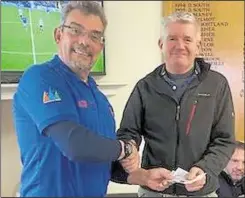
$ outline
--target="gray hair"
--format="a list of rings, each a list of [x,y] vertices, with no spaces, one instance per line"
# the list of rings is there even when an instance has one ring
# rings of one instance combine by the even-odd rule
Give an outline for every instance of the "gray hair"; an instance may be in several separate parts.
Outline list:
[[[86,15],[90,15],[91,14],[99,17],[101,20],[105,29],[107,25],[107,20],[103,9],[100,3],[95,1],[69,1],[68,3],[64,3],[62,4],[61,15],[61,24],[64,24],[66,21],[67,17],[72,10],[77,9],[79,10]]]
[[[197,40],[200,41],[201,39],[201,28],[199,23],[196,18],[192,13],[188,12],[175,12],[170,15],[163,18],[162,23],[162,38],[166,38],[167,34],[166,30],[168,25],[171,23],[176,22],[183,23],[192,24],[196,27],[197,33]]]
[[[236,147],[237,149],[241,149],[245,150],[245,149],[244,145],[245,147],[244,141],[236,141]]]

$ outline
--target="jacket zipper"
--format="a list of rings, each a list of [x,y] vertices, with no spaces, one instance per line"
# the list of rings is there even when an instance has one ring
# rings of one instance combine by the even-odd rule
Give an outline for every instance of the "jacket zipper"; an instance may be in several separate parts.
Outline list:
[[[175,114],[177,129],[177,141],[175,149],[175,158],[174,165],[176,169],[177,165],[178,157],[178,153],[177,149],[178,151],[179,141],[180,141],[179,138],[179,134],[180,130],[179,128],[180,112],[181,106],[180,106],[182,99],[187,91],[185,91],[177,104],[176,115]],[[177,189],[177,188],[176,184],[173,184],[173,194],[176,195]],[[196,107],[194,108],[194,112],[192,117],[194,116],[195,110]],[[197,100],[195,101],[197,104]],[[195,107],[196,105],[194,102]]]
[[[189,135],[191,126],[191,123],[193,119],[196,109],[197,104],[197,100],[195,100],[194,104],[192,106],[190,114],[187,122],[186,131],[186,135]]]
[[[176,115],[176,120],[178,121],[180,117],[180,105],[177,106]]]
[[[176,116],[177,130],[177,141],[176,145],[175,160],[175,167],[177,167],[178,155],[177,148],[178,150],[179,142],[179,130],[180,132],[179,128],[180,112],[181,107],[180,104],[181,103],[179,103],[176,108],[176,113],[175,118]],[[195,113],[197,102],[197,100],[196,100],[193,105],[192,108],[190,116],[188,122],[189,124],[187,126],[190,125],[193,118]],[[173,189],[173,193],[176,194],[176,184],[174,184]],[[189,134],[190,126],[188,127],[188,132]]]
[[[178,155],[177,148],[178,150],[179,142],[179,125],[180,115],[180,111],[181,107],[180,104],[177,104],[176,110],[176,114],[175,116],[177,127],[176,125],[177,129],[177,140],[175,150],[175,159],[174,164],[175,168],[177,167]],[[173,193],[176,194],[176,184],[174,184],[173,187]]]

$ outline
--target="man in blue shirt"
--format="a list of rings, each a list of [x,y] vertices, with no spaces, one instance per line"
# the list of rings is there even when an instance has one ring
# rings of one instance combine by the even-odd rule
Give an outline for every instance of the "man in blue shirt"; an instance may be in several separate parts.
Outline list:
[[[115,125],[112,107],[105,96],[99,91],[94,80],[89,74],[93,64],[103,48],[104,40],[104,31],[107,24],[102,8],[98,3],[89,1],[83,2],[71,1],[62,9],[62,24],[54,30],[54,37],[58,47],[58,53],[51,60],[39,65],[33,65],[23,74],[13,100],[13,108],[14,120],[23,167],[21,178],[20,197],[32,197],[36,196],[43,197],[72,197],[105,196],[109,180],[111,179],[111,164],[113,164],[114,181],[119,181],[121,177],[127,177],[127,183],[145,185],[156,190],[161,190],[163,183],[172,178],[170,171],[161,168],[149,170],[139,169],[132,171],[129,176],[126,172],[120,171],[120,163],[136,155],[138,151],[131,141],[116,140]],[[117,160],[122,160],[119,164]]]

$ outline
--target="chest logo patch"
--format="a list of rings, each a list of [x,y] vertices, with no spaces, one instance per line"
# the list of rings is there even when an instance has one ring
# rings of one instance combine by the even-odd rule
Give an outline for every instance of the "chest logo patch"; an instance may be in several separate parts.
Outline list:
[[[61,101],[61,98],[57,91],[58,90],[54,90],[50,88],[49,89],[48,91],[44,91],[43,94],[43,102],[44,104],[52,102]]]

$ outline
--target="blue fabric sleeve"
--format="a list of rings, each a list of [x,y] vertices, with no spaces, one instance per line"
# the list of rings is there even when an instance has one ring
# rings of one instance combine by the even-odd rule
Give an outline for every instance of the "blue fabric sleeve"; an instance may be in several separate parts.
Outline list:
[[[51,137],[63,154],[65,156],[72,161],[76,161],[80,162],[84,161],[97,162],[101,162],[116,161],[120,155],[121,151],[121,145],[118,140],[114,140],[100,136],[80,125],[70,121],[61,121],[47,127],[44,132],[47,136]]]
[[[71,93],[69,92],[70,88],[66,82],[59,73],[54,71],[47,66],[49,65],[42,65],[40,66],[33,66],[26,71],[23,75],[19,83],[15,97],[34,122],[41,134],[44,128],[59,121],[66,120],[73,121],[78,123],[78,117],[76,108],[76,104],[73,100]]]

